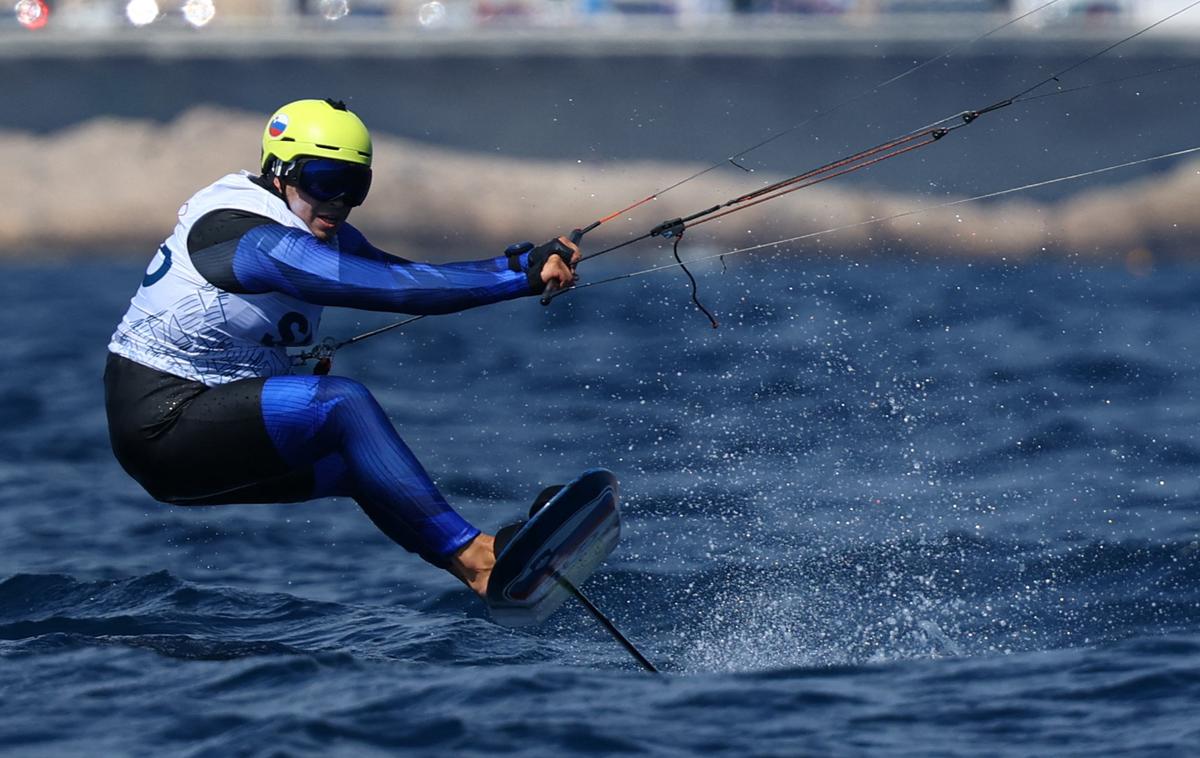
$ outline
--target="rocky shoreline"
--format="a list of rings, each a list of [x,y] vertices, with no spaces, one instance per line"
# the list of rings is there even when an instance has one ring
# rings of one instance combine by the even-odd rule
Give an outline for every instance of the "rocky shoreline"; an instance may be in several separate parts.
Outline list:
[[[140,119],[99,118],[47,135],[0,131],[0,162],[8,168],[0,190],[0,258],[11,261],[80,256],[145,256],[170,233],[177,208],[191,193],[226,172],[255,168],[260,115],[201,106],[166,124]],[[513,240],[538,239],[566,230],[704,167],[672,163],[626,162],[589,165],[576,162],[522,159],[447,149],[378,134],[376,174],[371,200],[351,218],[375,242],[402,255],[433,260],[494,253]],[[1200,162],[1184,158],[1162,162],[1160,173],[1097,188],[1081,180],[1063,199],[1042,203],[1016,193],[1001,199],[930,211],[781,246],[791,254],[914,256],[921,258],[1022,259],[1044,256],[1194,258],[1200,237]],[[740,247],[887,216],[955,199],[946,195],[909,195],[826,185],[696,229],[689,239],[712,249]],[[714,172],[662,196],[629,219],[617,219],[587,238],[593,248],[638,235],[659,221],[712,205],[713,200],[747,190],[746,177],[735,172]],[[189,152],[179,151],[179,144],[199,146]],[[1030,182],[1053,177],[1028,176]]]

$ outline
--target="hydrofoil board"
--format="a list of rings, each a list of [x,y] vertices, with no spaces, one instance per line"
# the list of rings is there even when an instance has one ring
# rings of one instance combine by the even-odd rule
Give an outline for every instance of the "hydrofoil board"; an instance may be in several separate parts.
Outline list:
[[[588,470],[560,490],[531,516],[500,549],[488,585],[487,600],[493,619],[500,624],[513,627],[535,625],[545,620],[569,597],[578,596],[576,588],[586,580],[617,546],[620,534],[619,492],[617,479],[612,472],[599,468]]]

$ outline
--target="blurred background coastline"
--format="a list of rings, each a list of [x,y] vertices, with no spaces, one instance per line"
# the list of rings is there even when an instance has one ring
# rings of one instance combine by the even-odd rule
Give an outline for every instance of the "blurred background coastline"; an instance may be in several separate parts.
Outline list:
[[[416,30],[437,33],[555,29],[617,32],[623,38],[630,29],[698,31],[735,36],[766,31],[813,36],[946,36],[987,16],[1000,21],[1025,14],[1046,4],[1045,0],[16,0],[13,14],[0,22],[0,29],[44,30],[51,33],[113,32],[128,28],[238,30],[277,32],[304,30],[389,33]],[[1169,0],[1062,0],[1016,24],[1017,30],[1038,31],[1049,29],[1063,36],[1086,35],[1124,26],[1145,26],[1179,8]],[[1172,27],[1177,33],[1200,28],[1200,21],[1185,19]]]
[[[606,227],[596,244],[642,233],[655,223],[879,142],[948,115],[1004,97],[1187,5],[1159,0],[1061,0],[979,41],[978,36],[1044,3],[979,0],[486,0],[466,1],[272,0],[22,0],[0,19],[0,75],[7,93],[0,111],[0,159],[7,168],[0,189],[0,258],[147,255],[170,231],[175,210],[192,192],[225,172],[256,167],[258,134],[272,107],[297,97],[340,96],[362,115],[378,138],[375,190],[354,220],[375,240],[402,254],[438,259],[548,235],[589,221],[823,111],[834,111],[740,162],[754,174],[726,168],[662,197],[646,214]],[[713,248],[763,242],[1195,146],[1200,20],[1200,12],[1182,14],[1055,84],[1063,93],[983,119],[938,146],[705,228]],[[1192,258],[1196,249],[1200,165],[1179,159],[805,242],[789,249],[797,253],[1027,258],[1066,255],[1113,259]],[[875,92],[877,85],[953,48],[951,56]]]

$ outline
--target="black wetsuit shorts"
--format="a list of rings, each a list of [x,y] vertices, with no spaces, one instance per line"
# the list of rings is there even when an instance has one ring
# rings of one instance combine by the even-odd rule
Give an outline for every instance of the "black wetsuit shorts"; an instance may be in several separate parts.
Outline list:
[[[283,461],[269,437],[261,412],[261,394],[265,379],[247,379],[213,387],[161,372],[110,353],[104,376],[105,398],[112,448],[121,466],[157,500],[177,504],[271,503],[308,500],[315,484],[311,468],[293,469]]]

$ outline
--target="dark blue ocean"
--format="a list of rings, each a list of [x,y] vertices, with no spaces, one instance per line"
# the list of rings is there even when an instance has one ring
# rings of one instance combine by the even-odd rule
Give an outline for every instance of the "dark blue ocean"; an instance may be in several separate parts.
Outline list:
[[[732,756],[1194,756],[1200,723],[1200,268],[1166,263],[1150,269],[1076,263],[892,262],[745,256],[696,266],[703,296],[723,324],[715,332],[690,304],[686,280],[675,270],[575,292],[545,308],[528,299],[422,322],[343,350],[334,369],[368,385],[454,505],[488,531],[521,513],[541,487],[603,465],[622,478],[625,531],[615,554],[584,589],[665,673],[645,674],[576,606],[529,632],[498,627],[463,586],[392,544],[347,499],[286,506],[173,507],[152,502],[116,465],[108,445],[100,382],[107,339],[140,278],[143,262],[4,267],[0,281],[4,371],[0,372],[0,753],[17,756],[727,755]],[[323,332],[340,338],[389,321],[385,315],[328,312]],[[643,261],[580,271],[592,280]]]

